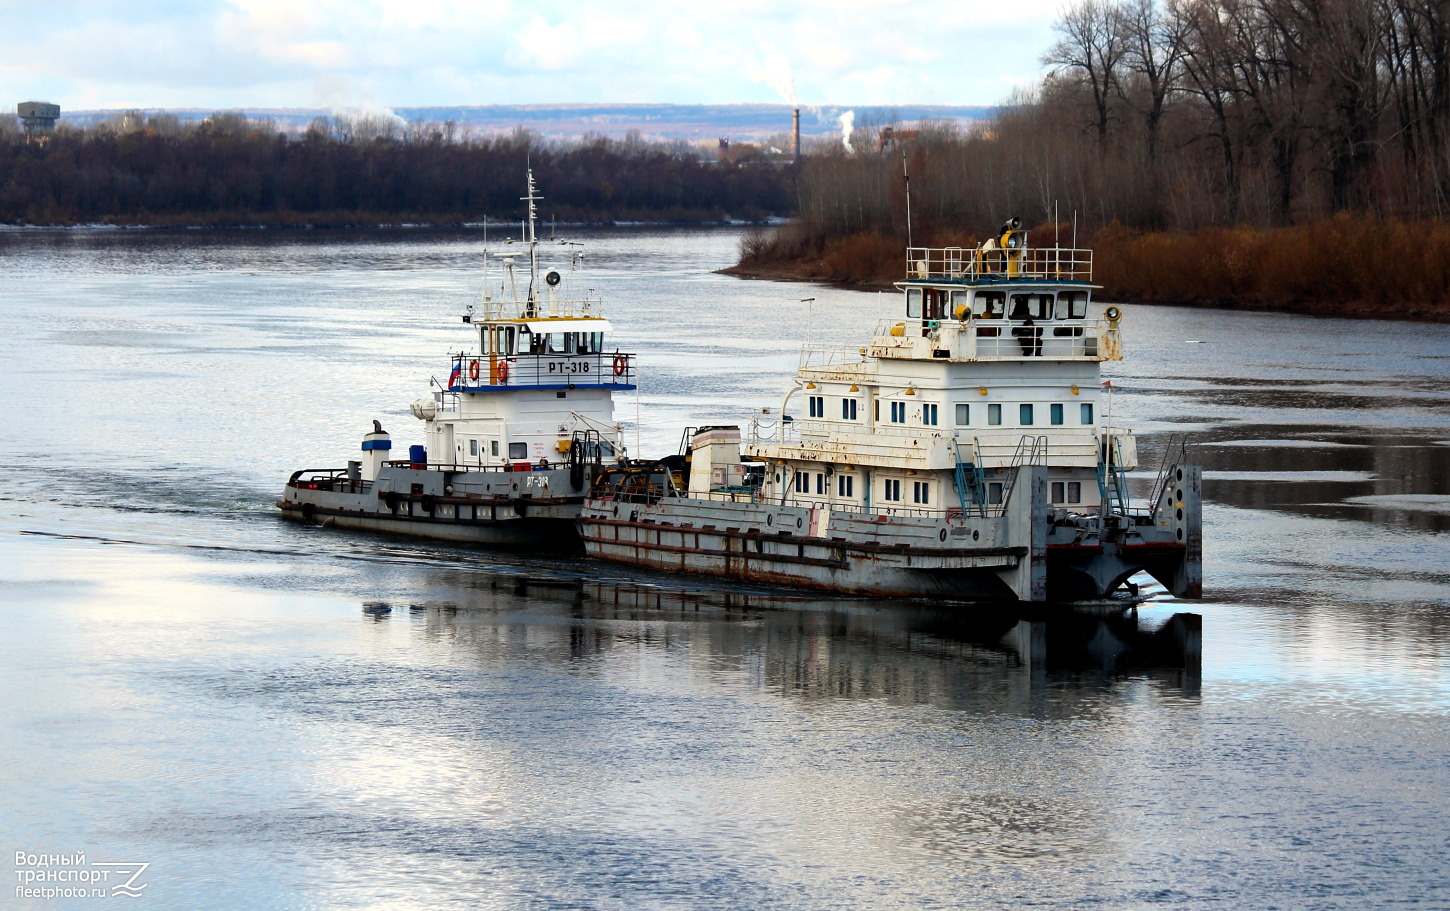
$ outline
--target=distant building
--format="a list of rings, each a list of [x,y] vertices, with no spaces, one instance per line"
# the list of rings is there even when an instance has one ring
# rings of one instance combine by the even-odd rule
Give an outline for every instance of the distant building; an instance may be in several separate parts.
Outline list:
[[[28,101],[17,104],[17,114],[27,134],[34,135],[52,130],[61,113],[59,105],[44,102]]]
[[[920,134],[920,130],[903,130],[888,126],[881,129],[879,137],[879,149],[883,151],[894,145],[916,140]]]

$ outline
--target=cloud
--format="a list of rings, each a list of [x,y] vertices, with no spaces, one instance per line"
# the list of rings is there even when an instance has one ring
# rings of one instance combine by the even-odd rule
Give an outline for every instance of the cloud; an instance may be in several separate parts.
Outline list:
[[[770,102],[795,99],[804,104],[994,104],[1013,86],[1036,81],[1060,1],[1027,0],[1008,6],[927,0],[904,4],[879,0],[804,0],[788,5],[762,0],[617,3],[597,0],[315,0],[301,4],[293,0],[54,0],[47,4],[0,4],[0,28],[12,38],[0,63],[0,80],[20,96],[48,97],[65,107],[157,107],[308,106],[320,80],[341,80],[385,104],[402,105],[562,102]]]

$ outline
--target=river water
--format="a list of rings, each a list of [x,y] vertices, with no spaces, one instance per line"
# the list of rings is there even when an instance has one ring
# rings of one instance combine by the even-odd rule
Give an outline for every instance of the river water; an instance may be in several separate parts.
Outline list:
[[[0,490],[0,848],[23,882],[33,854],[86,854],[85,862],[148,863],[134,907],[187,908],[1445,908],[1450,895],[1450,327],[1137,306],[1124,308],[1128,361],[1109,365],[1116,417],[1139,430],[1149,462],[1174,433],[1189,433],[1206,471],[1206,599],[1180,603],[1149,585],[1135,614],[1050,611],[1031,616],[912,603],[815,598],[600,565],[304,527],[279,520],[272,505],[291,469],[342,465],[376,416],[403,447],[422,436],[407,409],[465,340],[458,313],[482,289],[480,232],[0,232],[0,459],[7,481]],[[776,405],[803,341],[854,343],[895,308],[890,296],[715,276],[734,256],[736,230],[577,230],[621,347],[639,353],[642,392],[617,403],[638,453],[673,452],[684,425],[739,421],[749,408]],[[95,907],[101,898],[15,896],[0,889],[5,908]],[[1188,613],[1202,616],[1201,661],[1172,647]]]

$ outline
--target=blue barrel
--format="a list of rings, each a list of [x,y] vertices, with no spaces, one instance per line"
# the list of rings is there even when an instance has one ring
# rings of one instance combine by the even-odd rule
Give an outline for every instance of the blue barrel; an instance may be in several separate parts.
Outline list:
[[[427,456],[425,446],[416,444],[409,447],[409,458],[412,468],[417,469],[426,469],[427,465]]]

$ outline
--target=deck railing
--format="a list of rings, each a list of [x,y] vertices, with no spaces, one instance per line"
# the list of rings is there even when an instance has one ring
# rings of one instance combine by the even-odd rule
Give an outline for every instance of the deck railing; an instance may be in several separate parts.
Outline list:
[[[1015,250],[998,249],[983,251],[969,247],[909,247],[907,253],[907,280],[964,279],[977,281],[990,280],[1019,280],[1026,279],[1091,282],[1093,250],[1058,247],[1037,247]]]

